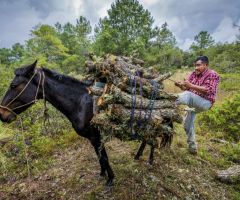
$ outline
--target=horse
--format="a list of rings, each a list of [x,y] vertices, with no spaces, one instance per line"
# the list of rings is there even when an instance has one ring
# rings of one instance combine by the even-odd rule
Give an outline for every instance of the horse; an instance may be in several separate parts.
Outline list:
[[[89,140],[95,151],[99,160],[100,168],[100,176],[103,177],[107,174],[108,178],[106,184],[108,186],[113,186],[114,174],[109,162],[108,157],[104,145],[101,141],[101,135],[99,130],[90,123],[93,116],[93,99],[87,88],[92,83],[83,82],[69,76],[61,74],[46,68],[36,68],[37,60],[34,63],[15,69],[15,76],[10,85],[0,105],[0,120],[3,122],[10,123],[15,120],[18,115],[26,110],[38,100],[43,99],[51,104],[68,118],[77,134]],[[135,157],[136,161],[140,158],[148,141],[143,139],[142,143]],[[153,164],[153,156],[155,145],[150,144],[151,148],[149,159],[149,163]],[[164,146],[171,141],[171,138],[164,137],[160,146]]]

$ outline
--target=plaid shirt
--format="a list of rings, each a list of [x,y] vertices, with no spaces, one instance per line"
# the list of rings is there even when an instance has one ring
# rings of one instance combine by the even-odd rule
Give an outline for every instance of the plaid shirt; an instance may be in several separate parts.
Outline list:
[[[190,91],[212,102],[212,105],[215,101],[217,91],[217,87],[219,82],[219,75],[214,71],[210,69],[206,69],[205,71],[198,75],[194,72],[192,72],[188,79],[189,82],[195,85],[202,86],[204,86],[208,89],[206,94],[201,93],[196,91],[192,89],[187,89]]]

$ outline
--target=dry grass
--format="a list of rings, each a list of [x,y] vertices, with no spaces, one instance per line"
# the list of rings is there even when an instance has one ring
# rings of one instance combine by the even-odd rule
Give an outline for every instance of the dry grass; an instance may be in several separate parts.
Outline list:
[[[217,146],[205,144],[200,145],[200,155],[195,157],[189,154],[186,149],[186,143],[185,136],[181,127],[179,125],[177,132],[172,148],[168,149],[157,150],[155,154],[155,162],[153,167],[147,166],[147,161],[149,153],[149,147],[147,147],[143,157],[138,161],[134,161],[133,157],[140,143],[136,142],[124,142],[114,139],[106,144],[110,162],[116,176],[114,188],[105,188],[105,180],[99,179],[99,167],[98,160],[93,149],[87,140],[79,138],[73,146],[61,151],[56,152],[53,157],[54,161],[52,165],[47,170],[41,171],[33,176],[30,181],[26,179],[9,178],[7,182],[1,184],[0,189],[0,194],[2,199],[64,199],[114,199],[118,200],[127,199],[131,200],[138,199],[216,199],[230,199],[229,193],[231,186],[222,184],[214,180],[214,172],[217,168],[213,160],[220,156],[215,149]],[[201,141],[203,138],[200,134],[197,139]],[[203,152],[205,148],[209,152]]]
[[[177,72],[173,74],[174,75],[170,77],[170,78],[175,81],[182,81],[190,75],[191,71],[189,70],[178,70]],[[166,91],[170,93],[177,93],[181,92],[181,89],[174,85],[174,82],[173,82],[169,80],[166,80],[162,83],[164,83],[165,92]]]

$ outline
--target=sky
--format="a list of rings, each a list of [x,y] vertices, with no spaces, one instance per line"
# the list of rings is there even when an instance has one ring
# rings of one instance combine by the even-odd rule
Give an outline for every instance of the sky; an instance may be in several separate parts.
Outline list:
[[[239,30],[232,24],[236,24],[240,25],[240,0],[139,0],[139,3],[143,5],[144,9],[148,9],[155,21],[154,26],[161,26],[164,22],[168,23],[170,29],[176,37],[178,46],[186,51],[192,43],[195,35],[196,35],[201,31],[208,31],[216,42],[231,42],[235,40]],[[54,25],[57,21],[63,24],[67,22],[75,24],[78,17],[83,16],[87,18],[90,22],[93,29],[100,19],[107,15],[107,11],[115,1],[113,0],[0,0],[0,48],[5,47],[10,48],[13,44],[18,42],[24,45],[24,41],[30,38],[30,32],[38,23]]]

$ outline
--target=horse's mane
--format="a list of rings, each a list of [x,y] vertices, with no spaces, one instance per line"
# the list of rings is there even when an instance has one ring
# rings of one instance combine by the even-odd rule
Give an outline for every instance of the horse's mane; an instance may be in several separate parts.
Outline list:
[[[58,82],[64,84],[71,85],[75,85],[77,88],[77,86],[82,87],[90,86],[88,84],[82,81],[76,79],[67,75],[64,75],[57,72],[49,69],[47,68],[42,68],[42,69],[44,72],[45,73],[52,78]]]

